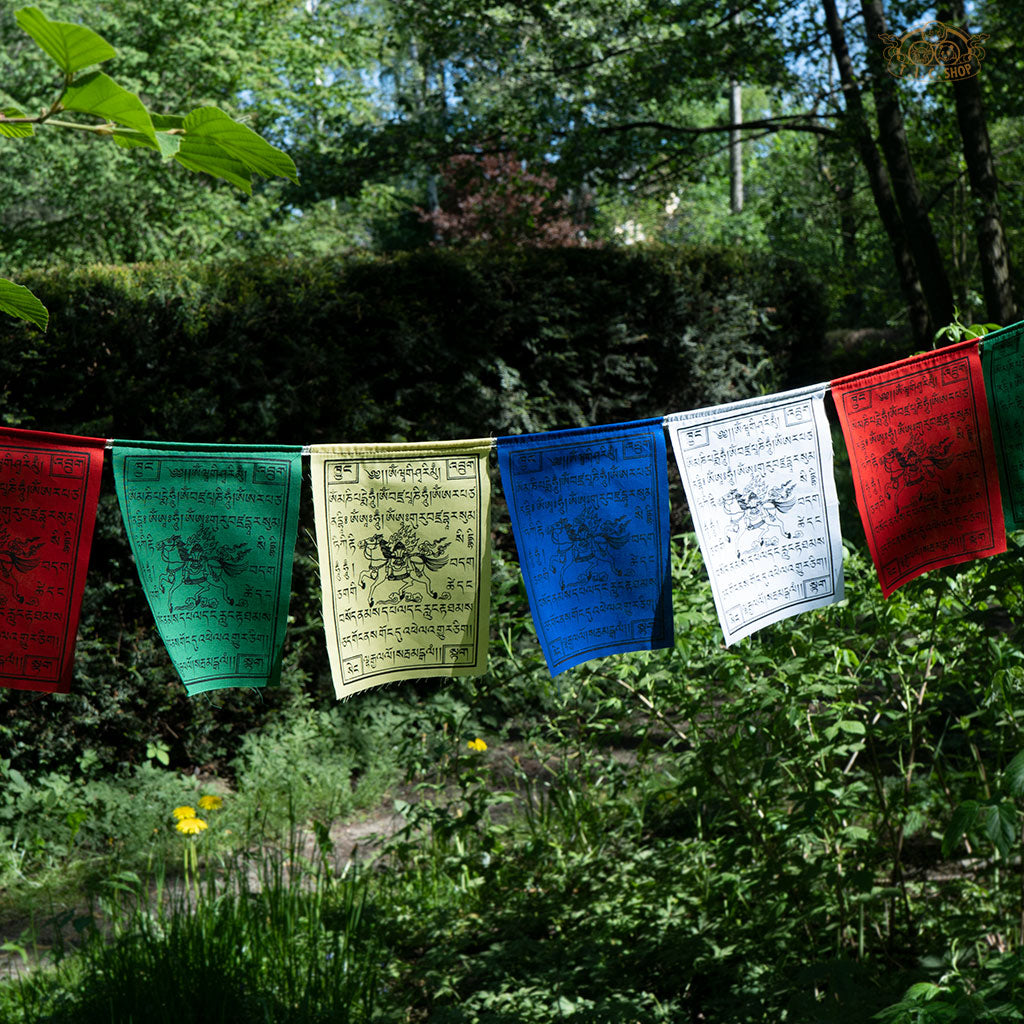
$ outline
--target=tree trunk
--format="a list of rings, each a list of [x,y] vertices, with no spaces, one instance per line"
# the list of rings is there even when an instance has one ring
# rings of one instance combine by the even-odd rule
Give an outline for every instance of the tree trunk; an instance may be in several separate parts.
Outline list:
[[[743,187],[742,133],[738,127],[733,127],[730,132],[729,154],[730,158],[730,211],[735,214],[743,210]],[[730,83],[730,100],[729,109],[730,125],[739,126],[743,120],[742,103],[742,88],[738,80],[733,78]],[[740,13],[735,12],[732,19],[734,25],[740,25]]]
[[[906,232],[906,236],[924,293],[932,323],[938,328],[952,322],[954,315],[953,295],[943,259],[919,188],[911,159],[895,81],[884,69],[880,36],[886,29],[881,0],[861,0],[862,12],[868,35],[866,53],[879,130],[879,138],[891,178],[892,188]]]
[[[955,80],[952,86],[957,117],[975,209],[975,224],[987,318],[1002,325],[1014,322],[1018,318],[1012,290],[1008,247],[1002,222],[998,193],[998,185],[979,81],[976,77]],[[967,25],[963,0],[953,0],[948,9],[939,11],[939,20]]]
[[[742,134],[737,126],[730,131],[730,204],[732,213],[740,213],[743,208],[743,179]],[[730,124],[735,125],[742,123],[742,89],[739,83],[733,79],[730,85]]]
[[[876,207],[889,240],[902,294],[905,302],[915,343],[919,348],[929,347],[937,328],[931,319],[902,219],[894,197],[886,167],[869,129],[860,93],[855,79],[843,28],[834,0],[822,0],[830,41],[839,71],[849,127],[855,138],[861,161],[867,171]]]

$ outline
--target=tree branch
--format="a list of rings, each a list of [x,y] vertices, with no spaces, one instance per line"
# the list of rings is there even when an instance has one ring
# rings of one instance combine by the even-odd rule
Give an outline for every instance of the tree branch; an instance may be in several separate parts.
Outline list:
[[[602,134],[609,134],[647,128],[674,135],[699,135],[721,133],[736,130],[758,130],[767,132],[786,131],[799,131],[826,136],[834,135],[836,130],[828,126],[806,122],[802,123],[785,123],[789,122],[799,122],[809,115],[788,115],[779,117],[733,124],[721,124],[701,127],[676,125],[654,120],[631,121],[613,125],[595,126],[597,131]],[[814,116],[835,117],[842,116],[838,114],[823,114]],[[559,136],[569,135],[569,132],[557,132]]]

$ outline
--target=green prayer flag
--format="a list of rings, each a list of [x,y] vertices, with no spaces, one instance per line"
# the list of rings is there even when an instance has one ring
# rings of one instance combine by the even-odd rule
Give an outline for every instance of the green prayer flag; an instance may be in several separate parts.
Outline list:
[[[181,445],[158,442],[114,441],[113,458],[116,491],[142,585],[164,644],[190,695],[225,687],[279,684],[297,528],[301,475],[301,446]]]
[[[1007,528],[1016,529],[1024,526],[1024,321],[985,336],[979,340],[983,377],[988,399],[992,431],[1003,498],[1003,511]]]

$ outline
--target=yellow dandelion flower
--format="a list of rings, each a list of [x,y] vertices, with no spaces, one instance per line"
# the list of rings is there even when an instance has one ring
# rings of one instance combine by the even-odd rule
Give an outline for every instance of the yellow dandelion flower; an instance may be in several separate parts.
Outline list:
[[[485,741],[477,737],[476,739],[472,740],[467,743],[468,748],[482,753],[488,749]]]
[[[172,814],[174,818],[178,821],[189,818],[193,818],[197,815],[194,807],[183,805],[173,809]]]
[[[220,809],[223,805],[223,800],[221,796],[213,794],[206,794],[199,798],[198,803],[200,808],[207,811],[216,810]]]
[[[203,820],[193,816],[179,820],[175,827],[180,833],[188,835],[196,835],[208,828],[208,824]]]

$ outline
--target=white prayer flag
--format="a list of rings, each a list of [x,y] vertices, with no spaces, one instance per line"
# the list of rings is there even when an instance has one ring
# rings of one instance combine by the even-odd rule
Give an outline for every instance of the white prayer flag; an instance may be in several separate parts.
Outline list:
[[[823,401],[827,384],[818,384],[783,393],[665,417],[727,646],[765,626],[798,613],[840,601],[844,593],[841,534],[833,469],[833,449]]]

